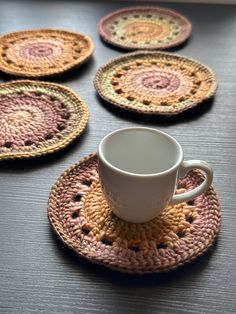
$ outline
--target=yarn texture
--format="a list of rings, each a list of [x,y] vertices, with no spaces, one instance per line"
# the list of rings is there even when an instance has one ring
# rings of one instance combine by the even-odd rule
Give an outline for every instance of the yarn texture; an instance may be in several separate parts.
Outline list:
[[[102,18],[98,25],[98,30],[104,41],[120,48],[129,50],[146,49],[165,49],[174,47],[179,45],[188,39],[191,34],[192,28],[191,24],[187,18],[172,10],[158,7],[135,7],[122,9],[114,12]]]
[[[212,97],[216,93],[217,84],[215,76],[211,69],[194,60],[179,55],[161,52],[153,52],[144,51],[140,52],[129,53],[113,59],[98,69],[94,82],[95,87],[98,93],[104,100],[113,105],[120,108],[144,114],[169,116],[181,113],[198,105]]]
[[[62,30],[50,29],[40,29],[36,30],[29,30],[9,33],[0,37],[0,70],[12,75],[24,77],[44,77],[62,73],[80,65],[88,60],[94,51],[94,46],[90,38],[83,34],[70,32]]]
[[[171,270],[193,260],[203,253],[212,245],[220,226],[220,206],[214,189],[210,187],[206,193],[196,198],[191,202],[167,207],[162,214],[149,222],[140,224],[128,223],[115,216],[111,211],[102,193],[97,170],[97,155],[93,154],[86,157],[77,164],[64,172],[53,187],[49,197],[48,210],[49,220],[53,228],[61,240],[81,257],[93,262],[121,272],[140,274],[162,272]],[[195,187],[201,183],[204,177],[200,171],[192,171],[186,177],[179,179],[177,193],[182,193]]]
[[[79,136],[86,126],[88,121],[88,108],[78,95],[68,88],[58,84],[34,81],[26,80],[20,80],[7,83],[0,84],[0,160],[4,159],[23,158],[34,157],[54,152],[66,146]]]

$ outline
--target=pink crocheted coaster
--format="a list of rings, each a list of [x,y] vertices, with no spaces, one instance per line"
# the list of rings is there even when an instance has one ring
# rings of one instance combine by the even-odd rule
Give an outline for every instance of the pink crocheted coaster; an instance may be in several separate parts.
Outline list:
[[[0,84],[0,160],[20,158],[30,158],[52,153],[69,145],[74,139],[80,135],[87,125],[89,115],[87,106],[80,97],[68,88],[58,84],[38,81],[21,80]]]
[[[140,7],[132,7],[119,10],[111,13],[101,19],[98,26],[98,30],[103,40],[117,47],[130,50],[145,49],[164,49],[174,47],[181,44],[188,39],[191,34],[192,28],[191,24],[186,18],[175,11],[158,7],[147,7],[144,6]]]
[[[53,187],[49,198],[48,213],[49,220],[54,230],[63,242],[82,257],[92,262],[97,263],[118,271],[137,274],[162,272],[171,270],[193,260],[204,252],[212,245],[220,226],[220,208],[217,196],[213,188],[209,188],[207,192],[190,202],[167,207],[160,216],[147,223],[135,224],[126,222],[113,215],[102,193],[97,172],[97,155],[90,155],[63,173]],[[198,171],[194,171],[179,180],[177,194],[193,188],[202,182],[204,176]]]

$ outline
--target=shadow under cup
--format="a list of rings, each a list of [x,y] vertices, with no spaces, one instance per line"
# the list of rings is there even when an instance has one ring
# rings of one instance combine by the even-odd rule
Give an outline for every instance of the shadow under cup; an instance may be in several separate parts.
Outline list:
[[[183,157],[181,146],[170,136],[154,129],[144,128],[130,128],[126,129],[121,129],[110,134],[103,139],[100,145],[100,152],[105,160],[110,166],[115,168],[119,171],[124,171],[136,175],[154,175],[168,170],[180,164]]]

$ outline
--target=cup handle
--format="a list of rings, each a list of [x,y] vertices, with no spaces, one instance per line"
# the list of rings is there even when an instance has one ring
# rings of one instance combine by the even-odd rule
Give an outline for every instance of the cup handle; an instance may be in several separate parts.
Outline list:
[[[193,169],[199,169],[204,171],[206,175],[206,179],[197,187],[190,191],[181,194],[175,195],[173,197],[170,202],[171,206],[182,202],[186,202],[193,199],[194,198],[205,192],[211,184],[212,183],[213,175],[213,170],[209,164],[207,162],[199,160],[191,160],[189,161],[183,161],[180,167],[179,173],[179,177],[183,177],[188,172]]]

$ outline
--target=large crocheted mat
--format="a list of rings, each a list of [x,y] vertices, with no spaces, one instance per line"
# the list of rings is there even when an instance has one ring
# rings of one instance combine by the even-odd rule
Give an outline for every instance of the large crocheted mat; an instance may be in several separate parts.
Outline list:
[[[37,30],[31,30],[9,33],[1,37],[0,38],[0,70],[9,74],[24,77],[42,77],[62,73],[83,63],[91,56],[94,50],[94,46],[90,38],[83,34],[70,32],[62,30],[46,29],[39,29]]]
[[[101,36],[105,41],[118,47],[129,50],[146,49],[163,49],[173,47],[179,45],[185,41],[191,34],[192,27],[190,22],[183,16],[172,10],[158,7],[130,7],[132,8],[127,8],[116,11],[102,18],[98,25],[98,29]]]
[[[94,81],[95,87],[99,95],[110,104],[127,110],[150,115],[164,115],[168,116],[178,114],[194,107],[213,96],[217,87],[217,83],[214,75],[211,69],[194,60],[179,55],[160,52],[149,52],[139,52],[129,53],[113,59],[98,70]]]
[[[68,88],[57,84],[42,82],[24,80],[20,81],[14,81],[7,83],[0,84],[0,160],[4,159],[23,158],[39,156],[54,152],[66,146],[82,132],[87,124],[88,120],[88,109],[86,105],[80,98],[80,97]]]
[[[126,222],[115,216],[110,210],[102,193],[97,171],[97,155],[90,155],[77,164],[73,166],[62,175],[53,187],[49,198],[48,213],[49,221],[59,237],[64,243],[82,257],[92,262],[97,263],[122,272],[133,273],[156,273],[171,270],[193,260],[204,252],[211,246],[220,227],[220,209],[218,200],[214,190],[211,186],[206,193],[198,197],[192,202],[167,207],[160,216],[147,223],[135,224]],[[199,171],[190,172],[185,178],[180,179],[178,185],[178,193],[194,188],[202,181],[203,177]]]

